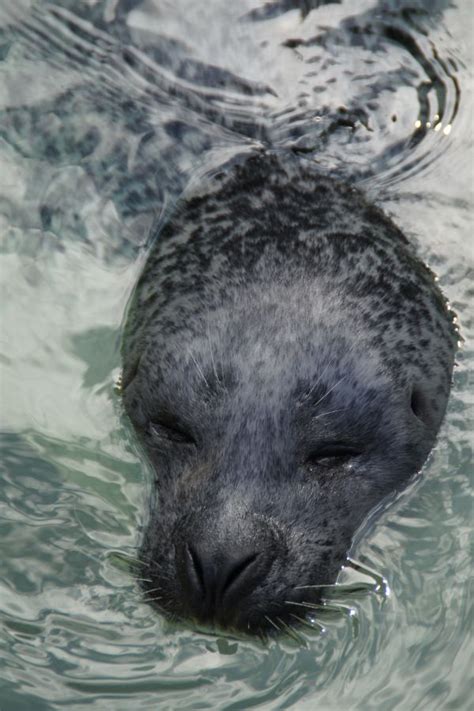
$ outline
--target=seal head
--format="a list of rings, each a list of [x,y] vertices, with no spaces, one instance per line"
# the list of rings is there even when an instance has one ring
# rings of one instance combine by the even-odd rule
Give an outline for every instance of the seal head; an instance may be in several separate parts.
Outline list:
[[[457,338],[451,315],[429,269],[415,257],[406,238],[395,225],[356,190],[271,154],[253,155],[215,176],[206,188],[184,199],[157,239],[137,286],[129,313],[123,347],[124,369],[123,393],[125,407],[153,467],[155,481],[141,553],[145,589],[154,590],[155,605],[167,614],[225,628],[256,632],[269,628],[275,620],[295,622],[301,599],[317,601],[317,594],[301,587],[334,583],[356,530],[370,511],[388,495],[401,487],[420,469],[433,445],[447,404]]]

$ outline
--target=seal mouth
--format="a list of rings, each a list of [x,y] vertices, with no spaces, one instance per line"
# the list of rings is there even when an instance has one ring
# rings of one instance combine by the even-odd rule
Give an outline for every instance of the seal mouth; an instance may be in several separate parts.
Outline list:
[[[229,598],[229,607],[220,608],[215,598],[201,599],[201,606],[193,609],[185,601],[182,590],[175,590],[176,600],[168,586],[169,578],[163,573],[161,584],[157,577],[154,581],[145,567],[140,569],[142,574],[136,578],[142,588],[144,599],[173,624],[192,626],[195,630],[204,634],[219,637],[223,635],[237,640],[258,637],[263,643],[278,637],[288,637],[299,643],[306,644],[303,635],[304,630],[325,634],[326,625],[346,617],[356,632],[359,625],[357,608],[353,603],[363,597],[373,594],[385,601],[390,595],[390,589],[383,575],[350,558],[345,558],[340,570],[348,568],[362,575],[363,580],[347,583],[339,582],[295,585],[279,592],[278,599],[249,594],[246,598],[238,599]],[[230,578],[227,582],[230,590],[238,581],[240,574],[258,564],[256,556],[243,559],[240,567],[231,572]],[[185,551],[193,568],[201,563],[196,560],[196,551],[191,547]],[[205,571],[199,571],[202,578],[198,583],[204,587],[210,583],[205,580]],[[219,590],[214,586],[208,592],[218,597]],[[215,585],[219,580],[217,576],[210,581]]]
[[[244,559],[231,569],[227,578],[222,578],[216,570],[204,571],[196,551],[189,547],[185,552],[185,575],[195,576],[195,580],[179,582],[179,589],[169,589],[166,575],[161,583],[148,577],[138,578],[143,591],[144,599],[168,619],[174,622],[191,623],[196,630],[212,634],[228,634],[240,636],[256,635],[262,638],[286,634],[295,627],[308,624],[306,617],[310,615],[314,617],[321,608],[324,590],[335,586],[331,584],[296,586],[280,591],[277,599],[269,594],[270,585],[265,588],[254,587],[261,569],[258,555],[253,554]],[[189,584],[199,586],[194,592],[185,586]],[[245,585],[250,587],[245,594]],[[181,563],[178,570],[182,573]]]

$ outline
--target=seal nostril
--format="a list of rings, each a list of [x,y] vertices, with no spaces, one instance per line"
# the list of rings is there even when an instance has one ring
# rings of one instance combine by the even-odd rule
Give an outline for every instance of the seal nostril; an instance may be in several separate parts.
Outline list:
[[[205,591],[205,578],[203,566],[198,553],[194,550],[192,546],[188,544],[186,547],[188,555],[198,583],[203,594]]]
[[[202,596],[215,593],[218,598],[222,598],[234,584],[245,584],[246,575],[259,556],[257,551],[236,560],[231,556],[224,558],[219,563],[207,559],[205,552],[200,552],[190,544],[186,544],[186,549],[188,560],[188,568],[190,575],[195,581],[194,587],[199,589]]]
[[[224,579],[221,591],[223,595],[228,591],[237,580],[243,576],[257,559],[260,555],[257,553],[253,553],[239,561],[229,570],[226,578]]]

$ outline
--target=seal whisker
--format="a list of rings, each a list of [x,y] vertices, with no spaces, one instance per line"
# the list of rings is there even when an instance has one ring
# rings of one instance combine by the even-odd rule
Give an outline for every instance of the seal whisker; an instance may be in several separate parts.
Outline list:
[[[324,606],[320,603],[299,602],[293,601],[289,601],[285,600],[283,604],[292,605],[309,609],[322,609]]]
[[[280,623],[290,637],[303,646],[307,646],[307,644],[303,637],[295,630],[295,628],[288,624],[281,618],[277,617],[278,622]]]
[[[297,615],[293,613],[289,613],[291,617],[297,620],[299,623],[312,630],[318,629],[321,633],[321,634],[325,633],[326,629],[325,627],[315,620],[314,621],[310,621]]]
[[[347,556],[346,560],[346,564],[353,569],[371,578],[375,581],[376,585],[376,591],[382,591],[385,595],[389,595],[390,589],[387,581],[384,576],[376,572],[351,558]]]
[[[207,331],[207,340],[208,340],[210,356],[212,368],[216,380],[219,385],[222,385],[218,374],[214,354],[214,352],[210,335],[209,324],[209,320],[207,320],[206,333]]]
[[[358,616],[357,610],[353,607],[340,604],[329,604],[325,602],[319,604],[315,603],[303,602],[300,603],[296,602],[290,602],[284,601],[288,604],[291,604],[311,610],[316,610],[321,613],[324,612],[334,613],[340,616],[350,617],[356,623]]]
[[[330,388],[326,392],[314,405],[315,408],[343,381],[346,377],[344,374],[334,385]]]
[[[269,616],[265,614],[264,616],[267,621],[276,629],[278,633],[281,633],[281,629],[280,628]]]
[[[172,576],[168,573],[159,569],[156,569],[153,573],[155,577],[155,579],[150,581],[151,582],[155,582],[155,583],[159,581],[160,583],[173,581],[172,580]]]
[[[310,396],[314,391],[317,386],[321,381],[328,369],[334,364],[335,358],[332,358],[325,367],[320,375],[307,392],[303,396],[301,399],[301,403],[305,402]]]
[[[188,348],[188,354],[190,358],[193,362],[200,376],[206,385],[209,390],[211,388],[210,387],[209,383],[196,359],[192,353]]]
[[[346,406],[342,408],[338,408],[334,410],[325,412],[320,414],[313,418],[313,420],[316,420],[322,417],[326,416],[339,412],[347,410]]]

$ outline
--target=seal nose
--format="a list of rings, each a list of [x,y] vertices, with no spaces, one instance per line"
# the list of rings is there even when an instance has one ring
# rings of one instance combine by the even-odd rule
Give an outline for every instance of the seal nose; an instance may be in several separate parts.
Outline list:
[[[176,549],[178,573],[191,611],[201,622],[216,622],[221,625],[228,626],[238,617],[246,600],[264,581],[272,563],[271,546],[268,545],[268,536],[263,535],[256,541],[246,536],[242,539],[237,535],[231,536],[229,532],[214,539],[211,534],[194,537],[193,542],[185,543]]]
[[[231,592],[241,597],[245,596],[252,588],[259,576],[259,559],[262,554],[252,550],[240,550],[235,547],[217,560],[202,544],[187,545],[186,571],[190,585],[197,599],[205,600],[218,608],[222,607],[225,599]]]

